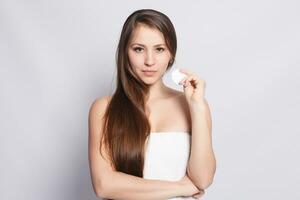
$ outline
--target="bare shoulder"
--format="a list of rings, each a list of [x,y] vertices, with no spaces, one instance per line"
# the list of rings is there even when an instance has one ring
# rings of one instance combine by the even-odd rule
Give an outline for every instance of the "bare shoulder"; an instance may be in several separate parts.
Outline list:
[[[99,97],[94,100],[91,104],[88,115],[89,133],[89,135],[91,139],[95,139],[100,138],[102,130],[103,120],[105,118],[103,118],[107,108],[110,98],[109,96],[102,96],[104,97]]]
[[[99,97],[95,99],[92,103],[90,107],[89,114],[90,117],[94,116],[98,116],[104,113],[109,102],[111,98],[110,96],[102,96],[104,97]]]

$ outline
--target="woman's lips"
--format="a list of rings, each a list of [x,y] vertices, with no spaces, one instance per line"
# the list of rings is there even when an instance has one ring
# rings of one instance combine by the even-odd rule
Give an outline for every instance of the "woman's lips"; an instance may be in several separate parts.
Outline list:
[[[152,76],[155,75],[156,71],[142,71],[144,75],[148,76]]]

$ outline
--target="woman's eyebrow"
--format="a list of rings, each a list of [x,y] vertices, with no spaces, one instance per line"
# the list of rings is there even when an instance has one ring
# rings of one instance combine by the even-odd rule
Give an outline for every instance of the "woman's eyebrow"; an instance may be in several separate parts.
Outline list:
[[[145,45],[144,44],[136,43],[131,44],[134,45],[139,45],[145,47]],[[154,47],[166,45],[164,44],[158,44],[154,45]]]

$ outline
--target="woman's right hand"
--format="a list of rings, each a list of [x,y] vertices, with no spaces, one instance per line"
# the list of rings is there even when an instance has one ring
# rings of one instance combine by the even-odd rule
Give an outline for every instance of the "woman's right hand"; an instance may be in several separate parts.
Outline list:
[[[198,189],[187,175],[186,175],[179,181],[180,183],[184,188],[184,192],[183,196],[187,197],[192,196],[195,198],[199,198],[204,195],[205,191],[204,190],[200,190]]]

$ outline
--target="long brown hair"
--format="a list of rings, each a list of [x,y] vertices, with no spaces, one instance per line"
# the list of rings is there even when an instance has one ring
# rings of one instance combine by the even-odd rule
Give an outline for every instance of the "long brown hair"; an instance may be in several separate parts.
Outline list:
[[[173,65],[177,48],[177,40],[175,30],[171,21],[166,15],[158,11],[151,9],[142,9],[134,12],[127,18],[123,26],[116,53],[117,75],[116,90],[109,102],[104,116],[103,131],[103,136],[100,144],[104,143],[112,164],[115,170],[143,178],[144,158],[144,146],[151,129],[145,109],[145,99],[148,94],[149,88],[134,72],[130,64],[128,56],[128,48],[134,30],[138,24],[143,24],[160,31],[163,35],[167,46],[172,56],[167,67],[167,71]]]

